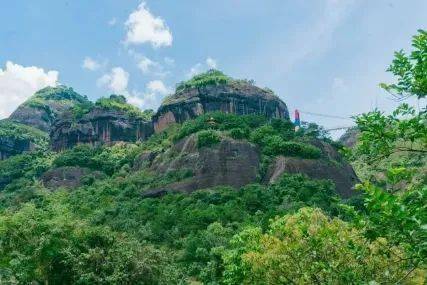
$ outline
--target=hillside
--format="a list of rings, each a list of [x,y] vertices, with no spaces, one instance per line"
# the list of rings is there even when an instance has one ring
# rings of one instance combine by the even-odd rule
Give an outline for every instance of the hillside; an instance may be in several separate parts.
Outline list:
[[[51,284],[262,284],[270,276],[260,266],[280,271],[284,267],[291,278],[303,284],[313,284],[317,273],[325,282],[319,283],[348,284],[355,278],[362,281],[377,280],[388,283],[404,278],[408,267],[423,258],[423,253],[418,249],[419,235],[404,213],[398,218],[407,222],[415,247],[405,247],[392,239],[398,234],[386,235],[382,228],[395,228],[390,220],[374,220],[382,215],[375,199],[378,192],[361,195],[353,187],[360,182],[353,169],[341,152],[345,151],[342,145],[324,137],[315,123],[296,131],[284,102],[271,91],[254,86],[252,82],[234,80],[214,70],[178,84],[176,92],[165,100],[157,112],[143,111],[128,104],[124,96],[112,95],[94,103],[68,93],[37,92],[49,105],[48,109],[63,104],[48,120],[41,119],[50,130],[50,136],[35,127],[40,126],[40,112],[34,112],[35,117],[22,121],[33,127],[7,119],[0,124],[0,136],[33,142],[40,147],[26,147],[25,152],[4,156],[0,163],[0,275],[12,283],[44,282]],[[423,202],[423,197],[403,196],[404,202],[389,200],[394,211],[410,208],[412,217],[419,219],[418,205]],[[26,102],[17,114],[39,105]],[[422,278],[424,271],[412,271]],[[395,205],[406,202],[403,208]],[[393,274],[384,273],[383,267]]]

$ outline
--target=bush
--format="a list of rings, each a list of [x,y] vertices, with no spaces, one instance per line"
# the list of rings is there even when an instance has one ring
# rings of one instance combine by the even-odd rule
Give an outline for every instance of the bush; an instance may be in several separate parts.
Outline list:
[[[197,135],[197,144],[199,148],[216,144],[220,142],[220,137],[217,132],[216,132],[212,130],[202,130],[204,131],[200,131]]]
[[[248,128],[234,128],[230,130],[229,134],[232,138],[237,139],[246,139],[250,136],[249,135],[250,132]]]
[[[256,129],[251,133],[250,138],[251,141],[259,145],[261,145],[263,144],[265,139],[268,137],[275,135],[278,135],[278,132],[270,125],[264,125]]]
[[[269,136],[264,139],[263,149],[263,153],[267,155],[273,155],[271,156],[279,155],[294,156],[303,158],[314,159],[320,158],[322,152],[318,148],[311,145],[306,144],[297,142],[290,141],[286,141],[281,137],[277,135],[272,135],[274,136]]]
[[[390,245],[386,239],[382,238],[370,241],[363,236],[363,232],[354,228],[349,224],[337,218],[331,219],[318,209],[302,208],[295,214],[277,218],[270,223],[270,230],[265,233],[259,227],[250,227],[233,237],[231,244],[232,248],[223,252],[225,284],[360,284],[391,284],[399,283],[405,276],[406,272],[403,265],[406,263],[403,248]]]

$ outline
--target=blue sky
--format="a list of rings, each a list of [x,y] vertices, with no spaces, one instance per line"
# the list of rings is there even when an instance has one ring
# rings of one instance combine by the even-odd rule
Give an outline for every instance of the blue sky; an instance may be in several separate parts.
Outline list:
[[[303,111],[348,117],[378,107],[389,111],[395,105],[377,85],[381,82],[393,80],[385,71],[395,50],[409,48],[411,36],[420,28],[427,29],[427,0],[394,1],[390,0],[320,0],[305,1],[275,0],[202,0],[148,0],[143,2],[134,0],[33,0],[2,1],[2,16],[0,20],[0,118],[6,117],[14,108],[38,88],[60,82],[93,99],[115,92],[125,93],[131,102],[143,108],[157,108],[164,96],[173,91],[175,84],[194,74],[215,66],[229,75],[238,78],[254,79],[259,86],[272,88],[288,105],[291,111],[297,108]],[[302,120],[315,121],[329,127],[351,125],[351,121],[318,117],[302,113]]]

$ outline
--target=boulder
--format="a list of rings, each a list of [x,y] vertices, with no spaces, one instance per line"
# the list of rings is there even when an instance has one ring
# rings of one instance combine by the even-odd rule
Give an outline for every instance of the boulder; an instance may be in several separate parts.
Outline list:
[[[178,91],[173,95],[167,98],[160,107],[158,111],[153,117],[154,131],[159,132],[163,130],[169,125],[173,123],[181,123],[186,120],[192,119],[202,114],[209,112],[220,111],[226,113],[232,113],[240,115],[253,114],[265,115],[268,118],[290,118],[286,104],[272,92],[255,86],[245,81],[234,81],[229,83],[214,85],[209,85],[196,88],[189,88]]]

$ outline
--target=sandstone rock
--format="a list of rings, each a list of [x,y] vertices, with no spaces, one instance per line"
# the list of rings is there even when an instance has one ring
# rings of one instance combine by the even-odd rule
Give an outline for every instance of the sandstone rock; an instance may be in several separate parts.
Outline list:
[[[6,159],[12,156],[22,153],[26,151],[30,151],[34,150],[36,146],[34,143],[27,139],[19,140],[8,137],[0,137],[0,160]]]
[[[98,171],[93,171],[87,168],[79,167],[72,167],[68,166],[66,167],[60,167],[50,170],[43,174],[42,179],[44,186],[53,190],[57,189],[61,187],[68,188],[74,188],[78,187],[82,185],[82,178],[87,177],[89,174],[98,179],[105,175]]]
[[[50,134],[52,149],[57,151],[69,148],[81,143],[86,143],[95,145],[104,143],[109,144],[117,142],[134,142],[140,140],[144,140],[150,136],[153,132],[152,123],[140,118],[132,116],[125,111],[95,107],[88,113],[84,115],[79,119],[75,119],[71,115],[66,113],[58,120],[54,124]]]
[[[153,118],[154,128],[157,133],[163,130],[170,124],[175,123],[181,123],[186,120],[192,119],[203,113],[217,111],[242,115],[249,114],[255,114],[264,115],[269,118],[290,118],[286,104],[271,92],[252,85],[246,82],[238,82],[216,85],[210,85],[202,87],[182,90],[167,98]]]
[[[170,192],[183,192],[188,193],[196,190],[218,186],[225,185],[237,188],[256,181],[258,176],[260,164],[260,156],[256,147],[250,143],[245,141],[238,141],[226,138],[214,146],[198,149],[195,136],[193,135],[182,140],[174,146],[170,152],[157,157],[153,162],[150,169],[157,173],[166,173],[170,171],[189,169],[193,174],[193,176],[184,180],[156,189],[144,193],[143,197],[155,197]]]
[[[339,153],[328,143],[319,140],[315,140],[311,143],[322,150],[323,155],[323,159],[304,159],[292,157],[278,156],[270,166],[265,177],[265,182],[269,183],[273,183],[284,173],[294,174],[299,173],[305,174],[312,179],[330,179],[335,183],[337,192],[341,197],[346,198],[350,197],[356,194],[353,189],[354,185],[359,182],[358,178],[351,165],[345,161],[343,159]]]
[[[36,92],[32,97],[22,104],[13,112],[9,118],[14,121],[37,128],[45,132],[49,132],[52,124],[57,117],[77,104],[85,104],[89,103],[87,98],[77,93],[71,88],[63,86],[56,87],[47,87]]]

